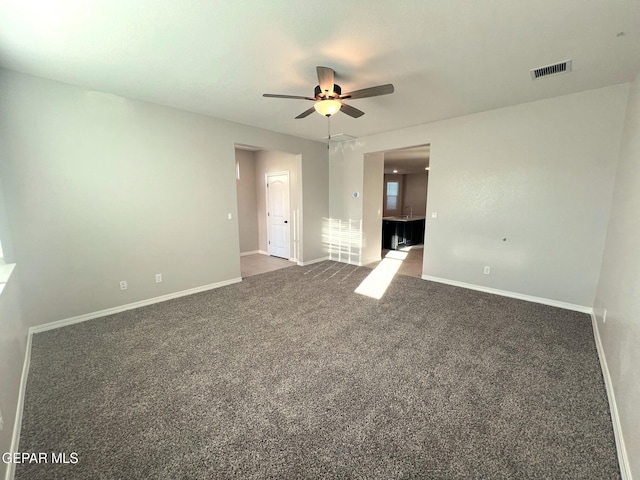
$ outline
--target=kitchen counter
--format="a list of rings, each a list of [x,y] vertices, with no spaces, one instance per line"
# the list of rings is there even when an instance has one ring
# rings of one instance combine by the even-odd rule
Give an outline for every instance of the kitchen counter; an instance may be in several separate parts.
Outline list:
[[[423,220],[427,217],[418,215],[412,216],[408,216],[402,215],[404,216],[393,216],[383,217],[383,220],[386,220],[400,222],[409,222],[414,221]]]
[[[424,240],[425,224],[425,216],[390,216],[382,218],[382,249],[388,249],[395,250],[413,245],[422,244]]]

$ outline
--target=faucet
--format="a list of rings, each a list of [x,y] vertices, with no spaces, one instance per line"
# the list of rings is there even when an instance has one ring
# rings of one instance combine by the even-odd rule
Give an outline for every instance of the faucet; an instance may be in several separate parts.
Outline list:
[[[412,216],[412,207],[409,205],[405,206],[404,209],[405,211],[408,207],[410,209],[410,213],[408,218],[412,218],[413,214]]]

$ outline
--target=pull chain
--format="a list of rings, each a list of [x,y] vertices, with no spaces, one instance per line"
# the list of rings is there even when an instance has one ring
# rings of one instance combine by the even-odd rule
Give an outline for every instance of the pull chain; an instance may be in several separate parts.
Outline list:
[[[330,132],[330,120],[331,116],[329,115],[327,115],[328,121],[328,128],[327,145],[327,149],[330,149],[330,141],[331,137]]]

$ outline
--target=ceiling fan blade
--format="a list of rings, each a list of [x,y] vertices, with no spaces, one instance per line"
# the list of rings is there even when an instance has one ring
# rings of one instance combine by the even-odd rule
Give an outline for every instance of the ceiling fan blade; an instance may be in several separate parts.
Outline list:
[[[323,94],[329,96],[333,94],[334,86],[334,70],[330,68],[321,66],[317,66],[317,73],[318,77],[319,85]]]
[[[358,118],[365,114],[364,113],[364,112],[356,108],[351,106],[344,103],[342,103],[341,107],[341,111],[346,114],[354,118]]]
[[[357,90],[340,96],[340,98],[344,98],[357,99],[377,96],[390,94],[394,92],[394,87],[391,83],[383,85]]]
[[[299,119],[304,118],[308,116],[316,110],[314,109],[316,108],[312,107],[298,115],[295,119]]]
[[[296,99],[305,99],[315,101],[315,98],[300,96],[287,95],[273,94],[269,94],[265,93],[264,95],[263,93],[263,97],[274,98]]]

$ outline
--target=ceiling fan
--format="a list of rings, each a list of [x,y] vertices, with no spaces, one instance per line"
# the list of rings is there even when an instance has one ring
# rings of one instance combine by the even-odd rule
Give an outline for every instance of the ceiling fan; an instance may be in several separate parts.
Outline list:
[[[343,94],[340,86],[334,83],[334,79],[335,73],[333,69],[321,66],[316,67],[319,84],[315,88],[313,97],[272,94],[263,93],[263,97],[294,99],[302,99],[309,100],[314,102],[314,106],[306,110],[296,117],[296,119],[304,118],[316,111],[322,115],[329,117],[334,114],[340,111],[354,118],[361,117],[365,112],[343,102],[343,100],[351,99],[352,100],[383,95],[394,93],[394,86],[390,84],[381,85],[354,91]]]

